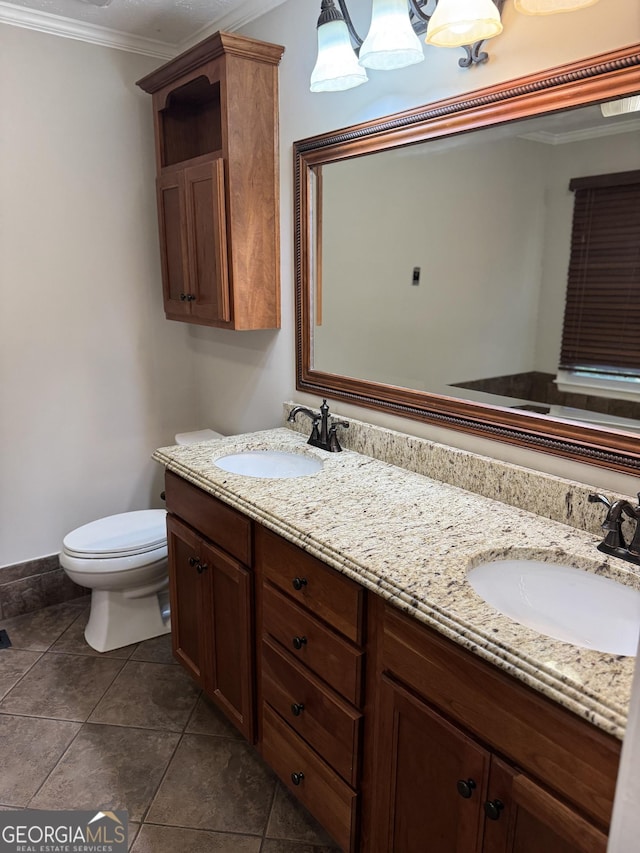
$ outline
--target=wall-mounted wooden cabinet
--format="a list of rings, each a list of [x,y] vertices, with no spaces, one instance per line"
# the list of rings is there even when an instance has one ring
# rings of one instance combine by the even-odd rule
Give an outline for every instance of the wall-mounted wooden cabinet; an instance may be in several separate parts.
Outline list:
[[[219,32],[137,82],[138,86],[153,95],[156,149],[158,214],[165,312],[167,318],[232,329],[272,329],[280,326],[278,139],[278,65],[284,49],[280,46]]]

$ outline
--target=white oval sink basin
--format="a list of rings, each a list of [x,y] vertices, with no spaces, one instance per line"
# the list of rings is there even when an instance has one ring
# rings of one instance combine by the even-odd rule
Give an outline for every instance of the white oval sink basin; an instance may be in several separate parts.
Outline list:
[[[237,452],[214,460],[214,465],[228,472],[256,478],[292,478],[304,476],[315,473],[322,469],[323,465],[322,461],[313,457],[297,453],[262,450]]]
[[[469,571],[467,578],[476,593],[499,612],[526,626],[550,637],[579,646],[610,654],[636,656],[640,631],[640,592],[610,579],[573,567],[532,560],[503,560],[482,564]]]

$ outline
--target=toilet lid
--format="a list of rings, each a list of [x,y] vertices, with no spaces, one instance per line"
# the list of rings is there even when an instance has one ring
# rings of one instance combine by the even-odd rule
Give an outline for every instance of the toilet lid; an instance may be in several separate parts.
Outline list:
[[[143,510],[123,513],[99,519],[71,531],[63,540],[64,550],[72,556],[88,558],[92,557],[129,556],[154,550],[166,545],[166,510]]]

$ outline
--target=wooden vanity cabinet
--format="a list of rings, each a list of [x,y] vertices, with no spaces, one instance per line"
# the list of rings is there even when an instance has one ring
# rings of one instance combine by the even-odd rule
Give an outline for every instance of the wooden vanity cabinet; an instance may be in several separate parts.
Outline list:
[[[344,851],[358,851],[358,814],[362,755],[364,632],[365,589],[299,548],[258,525],[255,530],[255,560],[257,583],[259,729],[259,744],[263,756],[284,783],[326,829]]]
[[[278,140],[278,65],[285,48],[219,31],[139,81],[138,85],[153,96],[157,176],[157,200],[165,315],[171,319],[233,329],[274,329],[280,326]]]
[[[249,519],[177,476],[167,472],[166,481],[167,524],[173,654],[212,700],[249,741],[254,741],[253,581],[251,567],[251,523]]]
[[[166,489],[173,651],[177,659],[259,752],[285,785],[318,820],[346,853],[579,853],[605,853],[621,745],[618,740],[392,606],[316,558],[171,472],[166,473]]]
[[[377,853],[396,853],[424,849],[425,840],[439,853],[605,853],[620,749],[618,741],[482,661],[378,599],[370,602],[370,620],[374,624],[376,669],[369,692],[373,721],[366,746],[371,760],[365,769],[370,781],[363,849]]]

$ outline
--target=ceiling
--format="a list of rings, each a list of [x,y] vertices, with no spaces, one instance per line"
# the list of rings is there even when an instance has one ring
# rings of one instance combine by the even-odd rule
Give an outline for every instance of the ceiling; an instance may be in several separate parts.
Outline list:
[[[0,1],[0,22],[6,23],[169,59],[185,48],[219,29],[233,31],[284,2],[286,0],[15,0],[8,2]]]

